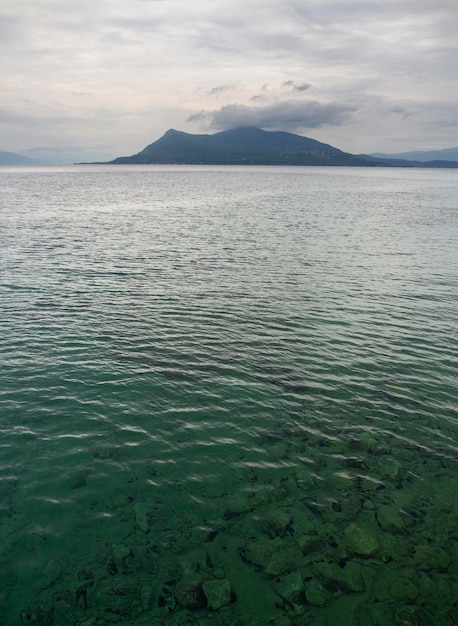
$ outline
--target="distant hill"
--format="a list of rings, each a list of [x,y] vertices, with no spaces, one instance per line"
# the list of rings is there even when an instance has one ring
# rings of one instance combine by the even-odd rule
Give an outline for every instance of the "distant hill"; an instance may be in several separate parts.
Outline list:
[[[458,147],[429,151],[413,151],[394,154],[376,153],[371,154],[371,157],[389,159],[398,159],[413,160],[423,162],[438,161],[454,161],[458,162]]]
[[[385,159],[378,159],[368,155],[352,155],[327,144],[305,137],[285,132],[271,132],[252,127],[243,127],[224,131],[211,135],[206,134],[198,135],[190,134],[170,129],[162,137],[135,155],[118,158],[108,163],[115,164],[174,164],[289,165],[382,167],[391,166],[424,167],[425,163]],[[448,167],[442,164],[435,167]]]
[[[252,127],[243,127],[224,131],[211,135],[194,135],[170,129],[160,139],[149,145],[139,153],[132,156],[118,158],[110,162],[114,164],[151,164],[155,163],[198,164],[294,165],[330,165],[363,166],[374,165],[373,159],[349,154],[331,146],[306,137],[284,132],[270,132]]]
[[[34,160],[22,155],[10,152],[0,151],[0,165],[32,165],[36,163]]]
[[[34,147],[21,151],[21,154],[30,158],[37,163],[52,165],[65,165],[83,161],[106,160],[113,159],[114,155],[102,149],[94,148],[80,148],[72,146],[62,145],[58,147]]]
[[[0,151],[0,165],[69,165],[82,160],[92,160],[96,159],[103,160],[112,159],[114,154],[94,149],[75,148],[63,146],[62,147],[54,148],[39,147],[26,149],[18,153]]]

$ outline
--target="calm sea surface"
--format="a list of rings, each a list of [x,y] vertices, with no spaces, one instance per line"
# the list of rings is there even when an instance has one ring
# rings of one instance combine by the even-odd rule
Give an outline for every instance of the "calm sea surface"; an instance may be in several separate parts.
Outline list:
[[[458,171],[446,170],[273,167],[77,166],[0,169],[0,621],[7,626],[127,625],[305,626],[438,626],[458,624],[457,335],[458,321]]]

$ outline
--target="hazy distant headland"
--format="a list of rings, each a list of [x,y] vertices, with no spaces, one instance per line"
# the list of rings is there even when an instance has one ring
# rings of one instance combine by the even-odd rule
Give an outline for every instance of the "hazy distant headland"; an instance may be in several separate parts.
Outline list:
[[[32,165],[36,163],[33,160],[23,155],[11,152],[4,151],[0,151],[0,165]]]
[[[220,165],[300,165],[317,166],[408,167],[439,167],[458,168],[458,161],[437,160],[424,162],[393,158],[384,158],[367,155],[355,155],[344,152],[332,146],[313,139],[285,132],[271,132],[252,127],[243,127],[224,131],[211,135],[205,134],[197,135],[170,129],[159,139],[135,155],[116,158],[108,163],[115,164],[197,164]]]

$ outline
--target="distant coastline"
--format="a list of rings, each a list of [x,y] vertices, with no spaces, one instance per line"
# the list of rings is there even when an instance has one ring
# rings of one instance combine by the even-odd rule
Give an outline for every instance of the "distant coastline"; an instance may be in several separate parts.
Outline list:
[[[79,160],[76,153],[70,161],[70,152],[57,149],[32,149],[19,153],[0,151],[0,165],[21,165],[123,164],[234,165],[332,166],[371,167],[447,168],[458,169],[458,147],[432,151],[408,152],[397,154],[374,153],[370,154],[352,154],[310,138],[282,131],[267,131],[254,127],[239,127],[212,134],[192,134],[170,129],[161,137],[137,153],[129,156],[122,156],[109,160],[97,161]],[[34,156],[39,153],[41,159],[28,157],[25,152]],[[62,159],[65,153],[69,160]]]

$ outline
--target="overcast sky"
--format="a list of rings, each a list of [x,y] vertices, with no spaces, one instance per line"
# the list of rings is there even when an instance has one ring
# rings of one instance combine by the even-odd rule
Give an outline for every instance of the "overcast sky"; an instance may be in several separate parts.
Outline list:
[[[211,133],[240,125],[255,125],[267,130],[287,130],[325,142],[352,153],[442,148],[458,146],[458,0],[77,0],[0,0],[0,45],[1,49],[0,150],[17,151],[39,146],[58,148],[76,147],[90,150],[93,155],[131,155],[160,137],[167,129]]]

